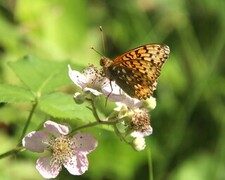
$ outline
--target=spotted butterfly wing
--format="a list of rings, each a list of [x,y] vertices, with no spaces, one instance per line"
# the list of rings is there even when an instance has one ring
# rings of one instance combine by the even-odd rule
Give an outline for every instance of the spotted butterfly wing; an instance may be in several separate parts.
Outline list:
[[[160,74],[161,68],[164,63],[168,57],[170,51],[169,47],[165,45],[155,44],[147,44],[149,45],[144,45],[131,50],[119,56],[112,61],[104,56],[99,63],[103,66],[103,71],[110,81],[115,81],[126,93],[132,97],[140,99],[140,100],[149,98],[153,93],[156,88],[157,80]]]

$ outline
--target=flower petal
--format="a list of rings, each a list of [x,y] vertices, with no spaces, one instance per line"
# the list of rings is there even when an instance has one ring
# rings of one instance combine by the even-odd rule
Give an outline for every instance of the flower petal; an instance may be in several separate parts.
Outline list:
[[[69,133],[69,128],[67,126],[59,124],[55,122],[49,120],[45,122],[44,125],[44,126],[48,132],[54,135],[58,136],[59,134],[66,135]]]
[[[86,87],[82,90],[85,92],[90,92],[96,96],[98,96],[102,94],[102,93],[96,90],[91,88]]]
[[[36,168],[43,177],[47,179],[52,178],[56,178],[60,171],[61,171],[62,167],[60,163],[57,163],[51,164],[52,162],[52,158],[49,156],[44,156],[46,157],[39,158],[36,163]]]
[[[86,170],[87,172],[89,163],[86,155],[82,153],[78,153],[78,154],[75,155],[77,156],[73,156],[71,160],[65,163],[64,162],[64,166],[71,174],[76,175],[82,175]]]
[[[103,93],[104,94],[107,96],[110,94],[109,99],[111,95],[112,101],[115,95],[115,99],[117,96],[121,96],[121,91],[122,91],[120,87],[113,81],[110,82],[109,79],[107,82],[106,80],[101,90]]]
[[[139,100],[135,98],[133,98],[128,95],[113,81],[111,81],[111,83],[109,82],[104,85],[102,89],[102,93],[107,96],[109,96],[109,99],[115,102],[119,102],[124,104],[130,108],[133,109],[138,108],[142,105],[142,101]]]
[[[34,152],[40,152],[38,153],[44,152],[45,149],[48,145],[44,142],[48,142],[49,141],[48,136],[49,134],[47,132],[41,131],[33,131],[31,132],[24,137],[22,141],[22,145],[27,149]]]
[[[131,109],[135,109],[141,107],[142,103],[143,102],[135,98],[130,97],[129,95],[125,94],[124,97],[126,98],[121,99],[120,102],[124,104]]]
[[[137,137],[143,137],[151,135],[153,133],[153,129],[150,125],[149,128],[143,132],[137,131],[135,131],[130,134],[131,136],[136,138]]]
[[[73,136],[71,140],[75,142],[75,145],[74,150],[87,154],[94,150],[97,146],[97,141],[92,135],[84,133],[79,133],[74,136]]]
[[[72,70],[70,66],[71,65],[68,65],[69,75],[70,78],[74,83],[75,84],[80,88],[83,89],[85,86],[87,82],[87,79],[85,75],[75,70]]]

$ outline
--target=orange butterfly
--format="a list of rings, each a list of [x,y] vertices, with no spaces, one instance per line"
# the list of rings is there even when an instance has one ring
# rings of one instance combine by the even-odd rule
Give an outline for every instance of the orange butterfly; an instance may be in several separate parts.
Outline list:
[[[144,100],[152,96],[153,92],[156,88],[158,78],[160,74],[161,68],[164,63],[168,58],[170,51],[169,47],[167,45],[153,44],[148,44],[136,48],[129,51],[115,58],[113,61],[103,56],[100,61],[100,65],[103,66],[103,71],[106,77],[108,77],[110,81],[115,81],[118,86],[130,96],[136,98],[140,100],[144,99]]]

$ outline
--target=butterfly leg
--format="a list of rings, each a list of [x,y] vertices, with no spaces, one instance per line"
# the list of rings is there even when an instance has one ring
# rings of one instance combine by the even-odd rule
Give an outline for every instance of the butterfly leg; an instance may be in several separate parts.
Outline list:
[[[113,90],[112,84],[110,79],[110,83],[111,91],[107,96],[105,104],[105,108],[107,105],[108,99],[111,94],[112,94]]]

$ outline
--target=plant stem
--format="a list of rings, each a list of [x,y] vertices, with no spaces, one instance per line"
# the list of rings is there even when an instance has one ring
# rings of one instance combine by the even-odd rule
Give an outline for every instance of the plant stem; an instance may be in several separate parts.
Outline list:
[[[0,159],[1,159],[8,156],[12,154],[16,154],[25,148],[21,147],[18,147],[16,148],[11,150],[4,153],[0,155]]]
[[[154,180],[153,171],[152,157],[151,151],[149,147],[148,152],[148,159],[149,171],[150,175],[149,176],[149,180]]]
[[[21,144],[21,142],[26,133],[28,127],[30,123],[34,112],[36,108],[38,103],[37,104],[37,100],[33,105],[27,120],[23,130],[21,136],[19,140],[18,146],[22,145]]]
[[[83,125],[72,130],[71,131],[69,134],[71,135],[72,134],[76,131],[78,131],[78,130],[91,127],[103,124],[110,125],[114,124],[116,122],[102,121],[101,120],[99,121],[94,122],[84,125]]]
[[[117,127],[115,123],[113,125],[115,133],[119,136],[121,140],[122,140],[129,145],[130,145],[132,144],[125,139],[125,138],[120,132]]]
[[[87,100],[91,103],[92,109],[91,110],[93,114],[93,115],[98,122],[102,121],[101,120],[98,115],[97,110],[95,106],[95,104],[93,100],[94,99],[91,99],[87,98]]]
[[[95,116],[96,122],[90,123],[79,127],[74,129],[70,132],[70,134],[74,133],[74,132],[79,130],[85,128],[91,127],[103,124],[112,125],[113,125],[114,130],[116,134],[120,137],[120,139],[129,145],[131,145],[131,143],[125,139],[125,137],[121,134],[116,125],[116,124],[118,121],[119,120],[115,121],[103,121],[99,118],[96,107],[95,108],[95,103],[93,99],[89,98],[87,98],[85,99],[91,103],[91,109],[90,107],[86,107],[92,111],[94,118]]]

